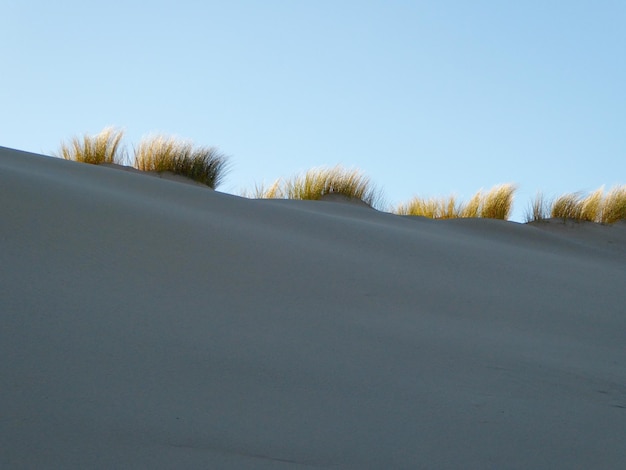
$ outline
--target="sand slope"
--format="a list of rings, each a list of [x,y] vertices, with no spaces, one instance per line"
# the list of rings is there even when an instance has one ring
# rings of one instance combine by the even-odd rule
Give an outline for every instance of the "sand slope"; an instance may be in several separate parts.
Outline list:
[[[0,148],[0,468],[231,468],[244,469],[349,468],[620,468],[626,459],[626,224],[595,228],[582,234],[493,220],[437,221],[400,217],[349,204],[301,201],[253,201],[201,188],[114,169],[81,164]]]

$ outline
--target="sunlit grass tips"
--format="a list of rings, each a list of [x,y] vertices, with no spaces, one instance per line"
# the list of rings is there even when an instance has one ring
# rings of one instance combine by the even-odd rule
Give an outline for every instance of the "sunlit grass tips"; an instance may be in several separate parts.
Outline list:
[[[196,146],[190,142],[184,141],[174,137],[156,136],[143,139],[135,150],[135,165],[138,170],[161,172],[169,171],[175,174],[181,175],[202,183],[212,188],[216,188],[222,181],[228,169],[228,158],[213,147],[202,147]]]
[[[550,218],[551,214],[551,203],[547,200],[545,196],[542,192],[538,192],[535,198],[531,203],[530,208],[526,210],[525,219],[526,222],[537,222],[544,221]]]
[[[610,190],[605,196],[603,187],[585,196],[581,193],[567,193],[555,199],[550,208],[550,216],[554,218],[560,218],[566,220],[585,221],[609,224],[626,219],[626,186],[618,186]]]
[[[508,219],[512,210],[513,199],[516,188],[514,184],[503,184],[494,187],[486,193],[479,191],[472,197],[468,203],[459,203],[455,196],[427,199],[416,197],[407,203],[401,204],[396,208],[395,213],[401,215],[421,216],[436,219],[467,218],[482,217],[480,218]]]
[[[112,127],[107,127],[98,134],[94,136],[86,134],[81,138],[75,137],[68,143],[62,143],[57,155],[67,160],[85,163],[96,164],[110,163],[117,164],[123,164],[126,156],[125,152],[121,144],[124,132]]]
[[[276,199],[283,198],[283,195],[281,187],[281,179],[278,179],[268,187],[264,184],[256,184],[253,190],[244,190],[240,195],[247,198],[262,199]]]
[[[611,189],[604,198],[599,214],[600,214],[600,222],[608,224],[614,223],[620,220],[626,220],[626,186],[618,186]]]
[[[267,188],[258,185],[253,192],[253,196],[261,198],[280,198],[306,200],[319,200],[328,195],[340,195],[349,199],[358,199],[373,207],[379,208],[383,202],[382,194],[359,169],[347,169],[341,166],[336,166],[330,168],[322,167],[310,169],[304,173],[288,179],[279,179]]]
[[[395,213],[399,215],[403,215],[420,216],[435,219],[442,219],[457,218],[461,217],[461,208],[457,202],[455,196],[432,198],[425,199],[425,198],[416,197],[407,203],[401,204],[396,208]]]
[[[507,220],[510,216],[512,210],[514,193],[516,189],[516,186],[512,184],[503,184],[494,187],[486,194],[480,203],[479,210],[479,216],[483,218],[487,218]]]

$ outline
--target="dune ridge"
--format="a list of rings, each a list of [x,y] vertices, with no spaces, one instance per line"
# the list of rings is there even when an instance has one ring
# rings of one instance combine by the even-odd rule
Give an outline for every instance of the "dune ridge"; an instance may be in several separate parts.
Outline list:
[[[618,468],[625,460],[626,370],[623,365],[626,340],[626,223],[609,226],[526,224],[486,219],[435,220],[399,216],[332,201],[250,200],[199,187],[98,166],[80,164],[0,147],[0,310],[1,314],[0,465],[5,468],[505,468]]]

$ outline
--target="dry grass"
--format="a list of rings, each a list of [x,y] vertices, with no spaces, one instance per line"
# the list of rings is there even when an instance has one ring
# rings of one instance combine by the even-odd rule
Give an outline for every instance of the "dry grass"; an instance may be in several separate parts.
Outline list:
[[[463,205],[460,214],[461,217],[468,218],[473,218],[481,216],[481,209],[483,198],[482,191],[478,191],[470,200],[467,204]]]
[[[581,193],[569,193],[561,196],[554,201],[551,210],[551,216],[555,218],[569,219],[576,221],[586,221],[609,224],[626,219],[626,186],[618,186],[610,190],[605,196],[603,188],[600,188],[584,197]]]
[[[228,167],[228,159],[214,147],[197,147],[190,143],[174,137],[155,136],[143,139],[135,150],[135,167],[143,171],[170,172],[184,176],[213,188],[217,187],[222,181]]]
[[[462,209],[458,206],[455,195],[447,197],[433,198],[426,199],[415,197],[409,203],[399,205],[394,213],[404,215],[419,216],[436,219],[445,219],[461,217]]]
[[[581,205],[582,197],[580,193],[568,193],[556,198],[552,205],[551,212],[551,217],[556,218],[580,220],[581,218]]]
[[[599,219],[600,213],[601,208],[603,204],[603,188],[599,188],[599,189],[590,194],[586,197],[581,200],[580,205],[580,220],[587,221],[595,221]]]
[[[276,199],[283,198],[281,186],[281,179],[278,179],[268,187],[264,184],[257,184],[252,191],[245,190],[241,192],[241,196],[244,197],[256,199]]]
[[[480,217],[485,218],[498,219],[507,220],[511,214],[513,202],[514,194],[516,190],[516,186],[512,184],[503,184],[494,187],[483,197],[479,209]]]
[[[407,215],[420,216],[438,219],[483,217],[481,218],[508,219],[512,209],[513,198],[516,187],[512,184],[504,184],[496,186],[486,193],[479,191],[466,204],[458,203],[455,196],[450,196],[446,198],[436,198],[424,199],[417,197],[406,204],[401,204],[394,212],[400,215]]]
[[[626,220],[626,186],[618,186],[611,189],[605,197],[601,206],[599,213],[599,221],[603,223],[610,224],[622,220]]]
[[[525,215],[525,222],[538,222],[543,221],[550,218],[551,208],[550,208],[552,204],[546,199],[543,193],[538,192],[536,197],[532,202],[530,208]]]
[[[359,199],[373,207],[379,207],[382,203],[382,194],[359,169],[347,169],[340,166],[330,168],[313,168],[304,173],[288,179],[278,179],[268,188],[257,186],[253,193],[253,197],[266,198],[280,198],[306,200],[320,200],[324,195],[338,194],[353,199]]]
[[[215,188],[221,183],[228,169],[228,159],[214,147],[198,147],[189,142],[174,137],[156,136],[143,139],[135,150],[135,167],[142,171],[169,172],[181,175]],[[358,170],[336,166],[331,168],[315,168],[289,179],[278,179],[268,187],[259,185],[249,194],[243,193],[245,197],[319,200],[326,195],[339,194],[351,199],[358,199],[380,210],[383,203],[382,192],[371,183],[370,179]],[[525,216],[527,222],[556,218],[611,224],[620,220],[626,220],[626,186],[617,186],[605,194],[603,187],[585,196],[580,193],[568,193],[548,202],[541,192],[537,194]],[[436,219],[463,218],[481,218],[508,219],[511,214],[516,186],[512,184],[497,185],[487,192],[479,191],[466,203],[459,203],[455,196],[424,199],[416,197],[407,203],[399,205],[393,212],[400,215],[421,216]],[[93,164],[113,163],[122,165],[127,163],[127,155],[122,145],[124,131],[108,126],[95,136],[86,134],[81,138],[76,137],[67,143],[62,143],[56,155],[68,160]]]
[[[105,163],[124,164],[126,155],[121,144],[124,132],[112,127],[107,127],[98,134],[93,136],[86,134],[81,138],[75,137],[68,143],[62,143],[57,155],[67,160],[92,164],[101,164]]]

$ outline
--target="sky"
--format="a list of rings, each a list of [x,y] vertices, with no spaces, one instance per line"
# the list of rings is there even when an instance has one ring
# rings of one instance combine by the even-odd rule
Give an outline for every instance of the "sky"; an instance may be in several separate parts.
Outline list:
[[[521,2],[489,0],[376,1],[360,0],[264,0],[92,1],[2,0],[0,39],[0,146],[52,155],[62,142],[85,133],[95,134],[110,124],[125,130],[125,143],[130,152],[144,136],[161,134],[177,136],[203,146],[216,146],[231,159],[231,170],[218,190],[233,194],[320,166],[357,167],[382,190],[390,206],[420,197],[456,195],[466,201],[479,189],[510,182],[518,186],[512,220],[521,221],[537,190],[549,196],[626,184],[626,1],[528,0]]]

